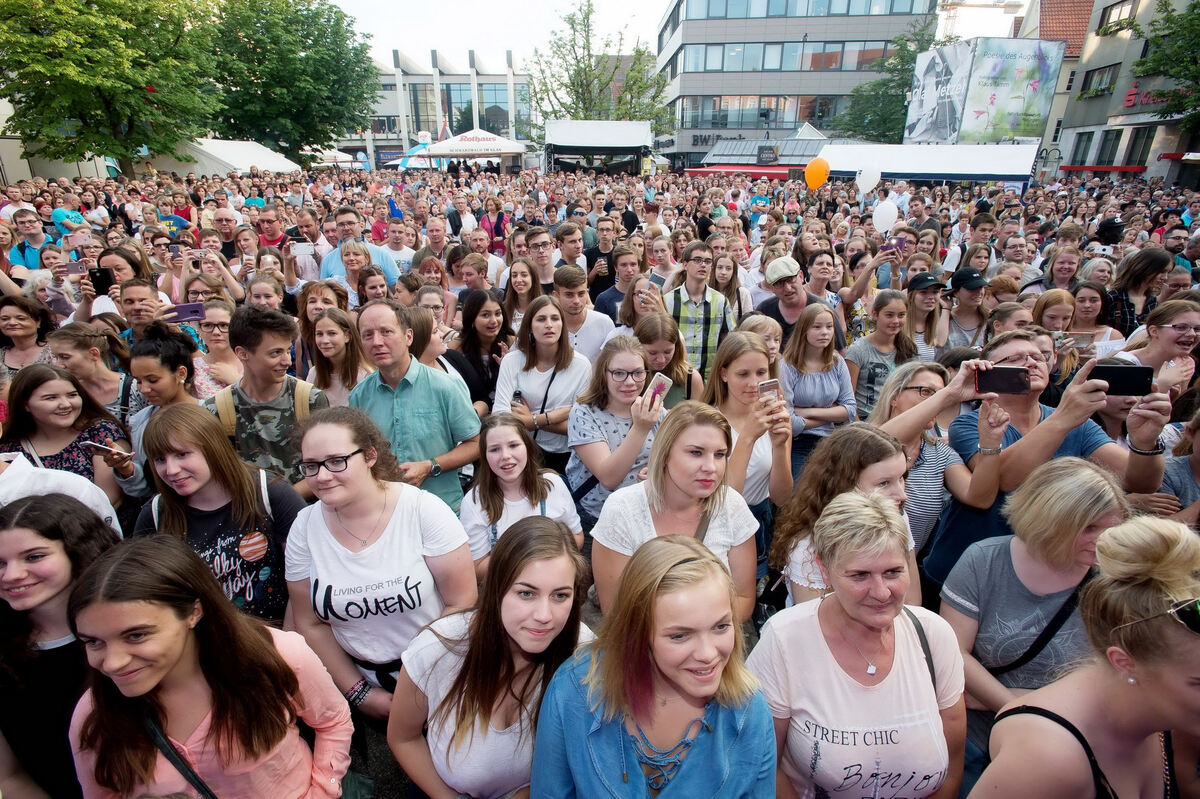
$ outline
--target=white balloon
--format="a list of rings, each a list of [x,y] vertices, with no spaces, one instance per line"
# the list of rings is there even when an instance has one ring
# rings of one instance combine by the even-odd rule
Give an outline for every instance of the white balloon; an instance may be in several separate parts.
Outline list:
[[[856,182],[860,192],[866,194],[872,191],[879,183],[881,179],[881,172],[877,167],[869,166],[860,170],[857,177]]]
[[[884,200],[875,205],[872,218],[874,223],[875,229],[885,234],[889,232],[892,226],[897,220],[899,213],[898,208],[895,203],[889,200]]]

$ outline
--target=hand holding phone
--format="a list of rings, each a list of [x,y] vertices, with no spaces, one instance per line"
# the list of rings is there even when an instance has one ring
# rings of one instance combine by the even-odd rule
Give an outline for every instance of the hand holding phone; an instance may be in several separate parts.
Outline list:
[[[646,394],[652,403],[657,399],[661,399],[673,384],[673,380],[661,373],[656,373],[651,380],[646,390]]]
[[[197,321],[203,319],[205,315],[204,302],[176,304],[167,315],[173,316],[169,321],[178,323],[182,322]]]
[[[757,392],[759,398],[767,397],[771,397],[774,403],[778,403],[783,401],[783,397],[779,379],[769,379],[758,383]]]
[[[975,372],[976,391],[980,394],[994,393],[999,394],[1027,394],[1031,391],[1030,374],[1027,367],[995,366],[990,369]]]

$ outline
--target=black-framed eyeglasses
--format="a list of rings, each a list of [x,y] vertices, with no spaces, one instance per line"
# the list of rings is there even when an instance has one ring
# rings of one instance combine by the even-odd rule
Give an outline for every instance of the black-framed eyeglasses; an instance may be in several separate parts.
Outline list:
[[[1051,358],[1044,353],[1040,352],[1036,354],[1021,353],[1008,356],[994,362],[996,365],[1017,366],[1024,365],[1027,361],[1035,363],[1046,364]]]
[[[208,322],[206,321],[198,323],[201,331],[210,333],[218,330],[224,332],[228,331],[230,323],[226,322]]]
[[[364,448],[359,448],[343,456],[333,456],[320,461],[300,461],[298,465],[299,470],[304,477],[316,477],[322,467],[332,473],[344,472],[348,467],[348,461],[353,456],[364,452]]]
[[[906,386],[901,389],[903,391],[914,391],[918,392],[921,398],[926,399],[933,397],[937,392],[938,389],[928,386]]]
[[[188,290],[187,295],[189,301],[205,300],[213,298],[216,294],[216,292],[212,290],[204,290],[200,291],[194,290]]]
[[[620,383],[625,382],[631,378],[637,383],[645,379],[648,373],[646,369],[631,370],[615,369],[608,369],[607,372],[616,382]]]
[[[1132,625],[1164,616],[1169,615],[1188,629],[1192,633],[1200,635],[1200,599],[1193,598],[1177,602],[1168,609],[1156,614],[1121,624],[1113,628],[1113,632]]]

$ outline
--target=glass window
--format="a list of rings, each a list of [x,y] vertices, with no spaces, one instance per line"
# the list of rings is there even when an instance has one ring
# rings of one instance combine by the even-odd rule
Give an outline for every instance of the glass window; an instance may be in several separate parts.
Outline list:
[[[869,12],[869,0],[850,0],[849,5],[849,15],[867,15]]]
[[[1088,157],[1092,142],[1094,133],[1090,131],[1076,134],[1070,162],[1071,165],[1083,165]]]
[[[1129,18],[1133,15],[1133,0],[1121,0],[1121,1],[1107,6],[1102,11],[1099,22],[1099,27],[1102,28],[1107,25]]]
[[[826,42],[823,64],[823,69],[828,70],[838,70],[841,68],[842,52],[842,42]]]
[[[767,9],[767,0],[750,0],[750,7],[749,16],[752,18],[762,18],[766,17]]]
[[[749,0],[727,0],[726,14],[728,18],[746,18],[749,8]]]
[[[741,97],[742,111],[740,123],[740,127],[747,128],[758,128],[763,126],[759,121],[759,96],[745,95]]]
[[[1114,164],[1123,131],[1119,129],[1103,131],[1100,144],[1099,152],[1097,158],[1097,165],[1110,166]]]
[[[849,0],[831,0],[830,9],[830,15],[843,15],[848,13],[849,4]]]
[[[704,61],[705,57],[705,49],[704,45],[686,45],[684,49],[684,72],[699,72],[704,71],[705,67]]]
[[[808,12],[809,0],[789,0],[788,5],[788,16],[798,17],[809,16]]]
[[[868,69],[872,67],[873,63],[883,57],[884,53],[884,42],[880,41],[868,41],[861,44],[863,48],[859,57],[863,69]]]
[[[892,5],[891,10],[893,14],[908,14],[912,13],[913,0],[892,0]]]
[[[844,47],[843,56],[841,66],[843,70],[850,71],[859,69],[860,55],[864,46],[865,42],[845,42]]]
[[[718,71],[722,70],[722,58],[724,49],[722,45],[706,45],[706,71]]]
[[[506,84],[490,83],[482,83],[478,85],[480,127],[498,135],[506,135],[509,124],[509,115],[507,89]]]
[[[763,59],[763,70],[779,70],[781,67],[781,57],[782,45],[778,44],[766,44],[763,49],[764,54]]]
[[[797,106],[796,97],[792,96],[778,98],[781,101],[777,108],[779,119],[783,123],[783,127],[795,127],[797,123]]]
[[[886,15],[889,13],[890,5],[890,0],[871,0],[870,7],[870,15]]]
[[[768,5],[768,16],[784,16],[787,12],[787,0],[769,0]]]
[[[824,42],[810,42],[804,44],[804,54],[802,59],[803,69],[811,71],[819,71],[822,67],[824,56]]]
[[[1157,128],[1153,126],[1137,127],[1132,130],[1129,150],[1126,157],[1126,165],[1146,165]]]
[[[743,54],[745,45],[740,43],[724,45],[724,62],[721,68],[725,71],[732,72],[739,72],[743,70]]]
[[[808,16],[819,17],[829,16],[829,0],[810,0]]]
[[[687,5],[686,14],[686,19],[704,19],[707,11],[707,0],[686,0]]]
[[[763,45],[760,43],[746,43],[744,47],[743,63],[742,70],[750,72],[762,71],[763,53]]]
[[[726,4],[725,0],[709,0],[708,5],[708,18],[725,18]]]
[[[785,43],[782,47],[782,62],[781,66],[782,70],[791,71],[802,69],[801,63],[802,47],[800,43]]]

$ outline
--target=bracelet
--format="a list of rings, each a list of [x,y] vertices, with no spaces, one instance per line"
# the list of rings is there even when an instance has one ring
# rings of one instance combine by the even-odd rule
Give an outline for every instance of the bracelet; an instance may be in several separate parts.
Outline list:
[[[987,447],[979,446],[977,449],[977,453],[983,455],[999,455],[1003,450],[1003,446],[993,447]]]
[[[363,703],[373,688],[373,686],[364,679],[360,679],[360,681],[347,693],[346,698],[350,706],[355,709],[359,708]]]
[[[1143,456],[1156,456],[1165,453],[1165,447],[1161,435],[1157,440],[1154,449],[1148,450],[1142,450],[1135,447],[1127,434],[1126,439],[1126,444],[1131,452]]]
[[[366,682],[365,678],[360,678],[352,687],[342,694],[348,699],[362,688]]]

